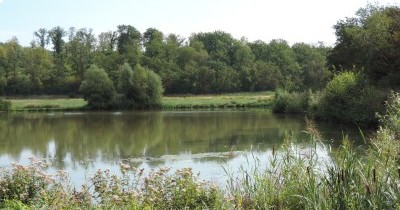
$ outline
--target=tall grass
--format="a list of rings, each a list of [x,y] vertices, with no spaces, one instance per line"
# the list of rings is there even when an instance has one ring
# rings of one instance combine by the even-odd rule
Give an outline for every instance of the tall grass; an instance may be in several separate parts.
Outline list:
[[[310,151],[308,156],[299,155],[299,150],[294,150],[289,140],[283,147],[283,152],[277,154],[273,152],[270,162],[270,167],[264,170],[245,171],[242,178],[231,177],[228,186],[228,193],[236,208],[243,209],[351,209],[398,209],[400,205],[400,176],[399,159],[400,145],[399,141],[400,121],[400,98],[399,94],[394,94],[387,106],[387,114],[381,117],[382,125],[371,140],[370,146],[364,156],[357,154],[352,146],[351,141],[344,137],[342,145],[337,151],[331,152],[332,162],[321,167],[316,150],[319,141],[319,135],[311,125],[309,132],[312,140],[309,145]]]
[[[387,113],[380,117],[382,123],[376,133],[370,140],[368,148],[364,155],[357,154],[350,141],[344,136],[342,146],[338,149],[330,152],[331,160],[325,162],[318,154],[318,149],[324,146],[315,126],[310,122],[307,131],[310,136],[310,141],[306,147],[300,148],[295,146],[293,136],[288,136],[282,148],[272,150],[269,160],[270,164],[266,168],[256,167],[251,170],[244,170],[238,175],[228,174],[229,178],[225,189],[215,186],[211,183],[198,180],[197,175],[187,168],[172,173],[167,169],[154,170],[145,175],[143,170],[135,168],[127,163],[121,163],[122,176],[116,176],[107,171],[100,170],[83,186],[79,189],[75,189],[70,183],[67,174],[61,172],[54,175],[49,175],[43,172],[47,164],[39,161],[30,166],[16,166],[9,170],[3,170],[0,174],[0,207],[15,209],[174,209],[400,209],[400,170],[399,165],[400,143],[400,94],[394,94],[387,106]]]

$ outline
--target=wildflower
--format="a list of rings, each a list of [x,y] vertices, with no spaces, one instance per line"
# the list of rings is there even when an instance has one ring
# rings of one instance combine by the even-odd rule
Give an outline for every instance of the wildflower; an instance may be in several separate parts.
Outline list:
[[[129,170],[131,168],[129,164],[126,164],[122,162],[120,162],[120,165],[121,169],[125,170]]]
[[[119,202],[123,200],[117,195],[114,195],[113,194],[112,199],[114,202]]]

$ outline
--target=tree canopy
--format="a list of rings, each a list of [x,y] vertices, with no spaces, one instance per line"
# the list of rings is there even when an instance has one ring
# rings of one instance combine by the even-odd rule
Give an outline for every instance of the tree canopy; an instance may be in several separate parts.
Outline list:
[[[168,94],[193,93],[191,94],[273,90],[277,88],[283,88],[293,90],[304,88],[318,89],[324,86],[329,75],[326,71],[326,52],[329,47],[299,43],[291,46],[284,40],[273,40],[267,43],[261,41],[249,42],[246,38],[236,39],[230,34],[222,31],[195,33],[187,39],[175,34],[166,34],[154,28],[147,29],[143,34],[132,25],[118,25],[115,31],[102,32],[97,37],[91,29],[85,28],[76,29],[72,27],[67,30],[58,26],[50,29],[40,28],[34,32],[34,39],[29,47],[20,46],[16,37],[0,45],[0,93],[7,95],[51,94],[60,94],[75,95],[80,94],[79,89],[84,79],[85,71],[93,64],[104,70],[117,89],[120,83],[124,83],[127,78],[121,75],[127,73],[125,63],[137,70],[143,68],[153,72],[146,75],[157,81],[152,75],[156,74],[161,78],[163,91]]]

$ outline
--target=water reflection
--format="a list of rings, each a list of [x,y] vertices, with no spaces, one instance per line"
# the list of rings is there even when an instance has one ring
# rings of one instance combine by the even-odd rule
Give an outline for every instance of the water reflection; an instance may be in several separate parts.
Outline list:
[[[0,115],[0,167],[8,166],[12,162],[27,163],[30,156],[34,156],[51,160],[53,166],[52,170],[65,169],[71,171],[72,177],[86,176],[86,172],[100,168],[110,168],[118,172],[118,161],[123,160],[130,160],[138,167],[149,168],[168,166],[175,168],[192,167],[209,177],[221,176],[221,164],[235,165],[246,164],[244,160],[250,156],[249,151],[265,159],[272,147],[279,148],[285,137],[291,136],[300,144],[308,141],[307,135],[303,132],[305,125],[303,118],[278,115],[274,115],[267,111],[259,110],[243,111],[152,112],[110,112],[66,113],[13,113]],[[355,130],[342,130],[339,125],[329,125],[323,124],[319,126],[325,140],[340,139],[343,132],[356,134]]]

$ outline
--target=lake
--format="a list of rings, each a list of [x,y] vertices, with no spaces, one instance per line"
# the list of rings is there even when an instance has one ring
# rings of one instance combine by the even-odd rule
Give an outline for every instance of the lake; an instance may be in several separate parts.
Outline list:
[[[10,167],[12,163],[28,164],[30,156],[52,162],[49,171],[64,170],[70,173],[71,181],[76,185],[80,185],[92,176],[97,169],[109,169],[113,172],[119,174],[119,162],[128,162],[138,168],[143,168],[147,171],[162,167],[169,167],[172,171],[186,167],[191,167],[196,172],[200,172],[200,178],[216,182],[224,182],[226,176],[224,168],[235,173],[240,167],[247,168],[254,167],[255,158],[262,164],[267,164],[273,149],[280,148],[286,138],[296,139],[294,145],[301,149],[306,149],[310,144],[309,136],[304,132],[306,125],[304,117],[298,116],[276,115],[267,110],[256,109],[252,110],[194,111],[158,111],[124,112],[60,112],[48,113],[44,112],[24,113],[0,113],[0,167],[5,168]],[[319,144],[317,151],[322,161],[330,161],[330,150],[336,148],[340,144],[344,133],[349,134],[356,139],[360,136],[357,128],[342,127],[338,124],[318,123],[317,127],[321,134],[324,144]]]

